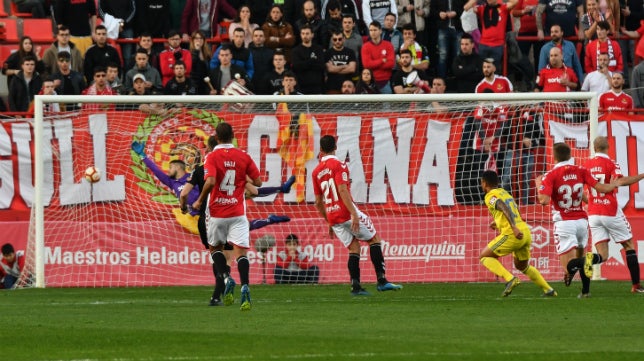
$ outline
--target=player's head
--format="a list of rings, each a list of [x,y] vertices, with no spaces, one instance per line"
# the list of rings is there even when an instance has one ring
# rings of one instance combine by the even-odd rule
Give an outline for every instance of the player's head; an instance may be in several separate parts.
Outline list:
[[[607,137],[603,136],[598,136],[593,142],[593,144],[595,152],[604,153],[606,153],[609,147],[609,145]]]
[[[3,258],[7,260],[9,262],[13,262],[15,259],[15,250],[12,244],[8,243],[7,243],[3,245],[1,249]]]
[[[299,241],[298,237],[294,234],[290,234],[286,237],[285,242],[286,248],[294,248],[296,249],[299,245]]]
[[[571,150],[567,143],[559,142],[561,143],[555,143],[553,147],[553,155],[556,162],[561,162],[569,160],[571,157]]]
[[[233,132],[232,126],[228,123],[222,122],[216,128],[216,139],[218,143],[231,143],[234,137]]]
[[[205,151],[209,152],[213,150],[218,144],[218,143],[215,136],[210,136],[207,141],[207,150]]]
[[[487,170],[482,173],[481,178],[481,185],[484,191],[486,191],[486,192],[491,189],[498,188],[499,183],[499,179],[498,175],[495,171]]]
[[[336,138],[330,135],[326,135],[320,138],[320,148],[323,153],[328,154],[333,154],[337,148],[336,145]]]
[[[181,178],[186,172],[186,165],[184,161],[183,160],[175,159],[170,162],[170,169],[168,175],[169,177],[174,179]]]

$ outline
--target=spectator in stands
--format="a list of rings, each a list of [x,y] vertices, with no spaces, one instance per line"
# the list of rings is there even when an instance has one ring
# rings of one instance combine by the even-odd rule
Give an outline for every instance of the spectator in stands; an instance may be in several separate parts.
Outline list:
[[[57,65],[54,72],[51,76],[54,82],[55,90],[58,95],[80,95],[87,86],[83,75],[79,72],[72,69],[70,61],[72,57],[70,53],[66,51],[62,51],[57,54]],[[76,108],[73,104],[69,103],[66,110],[75,110]]]
[[[148,35],[152,38],[166,38],[171,29],[181,29],[181,16],[185,4],[185,0],[137,0],[136,22],[135,33],[142,37],[144,33]],[[176,24],[171,14],[175,4],[181,6],[176,17]],[[155,44],[155,54],[163,50],[163,44]],[[159,65],[154,63],[152,56],[150,63],[155,67]]]
[[[578,79],[572,68],[566,66],[563,62],[561,49],[557,47],[550,48],[550,58],[548,66],[540,70],[539,74],[536,79],[537,87],[536,91],[540,90],[544,92],[566,92],[573,91],[578,88]],[[547,111],[565,116],[571,110],[567,101],[557,101],[553,100],[545,103],[544,107]]]
[[[181,38],[178,32],[174,30],[171,30],[168,35],[168,48],[159,54],[159,65],[162,78],[162,84],[165,85],[174,75],[174,65],[178,60],[183,61],[187,68],[186,71],[188,77],[190,75],[192,64],[192,57],[189,50],[181,48]]]
[[[249,79],[252,79],[254,75],[254,65],[251,52],[245,47],[244,42],[245,36],[243,28],[236,28],[230,43],[226,44],[232,52],[232,63],[245,69],[245,71]],[[221,48],[220,45],[215,52],[210,62],[210,68],[216,68],[219,64],[218,52]]]
[[[93,83],[82,92],[82,95],[117,95],[116,91],[110,88],[107,83],[106,74],[106,68],[102,66],[96,66],[93,71]],[[83,103],[82,108],[85,111],[99,111],[114,110],[114,104],[102,103]]]
[[[161,77],[157,69],[151,66],[148,61],[148,55],[145,49],[138,49],[135,58],[135,66],[125,74],[124,81],[125,88],[127,92],[131,92],[133,88],[133,79],[135,75],[140,74],[144,75],[146,89],[148,89],[153,92],[163,89]],[[173,73],[174,75],[174,68]]]
[[[233,21],[229,26],[228,30],[229,38],[232,39],[234,38],[234,30],[241,28],[244,32],[244,47],[248,47],[253,39],[253,34],[254,30],[259,28],[258,24],[250,22],[251,14],[250,7],[247,5],[242,5],[238,10],[238,14]]]
[[[292,61],[292,70],[297,76],[301,92],[305,94],[321,94],[325,93],[324,84],[324,72],[326,68],[324,50],[320,45],[313,43],[313,33],[311,27],[304,24],[300,31],[301,43],[293,48],[291,53]]]
[[[351,14],[342,15],[341,26],[342,32],[345,38],[344,43],[345,47],[354,51],[358,63],[362,62],[361,61],[361,51],[363,44],[363,39],[360,35],[356,27],[355,19]],[[330,49],[334,44],[329,44]]]
[[[536,7],[538,6],[539,0],[518,0],[517,5],[513,8],[511,13],[514,18],[520,19],[518,33],[519,36],[537,36],[536,17],[535,18]],[[519,40],[518,44],[524,57],[530,61],[534,66],[535,73],[537,71],[538,59],[541,47],[543,46],[543,41],[523,40]],[[533,57],[530,60],[531,49]],[[513,26],[514,31],[518,30]],[[512,23],[516,24],[516,20]]]
[[[39,92],[42,87],[42,80],[39,74],[35,69],[37,59],[31,55],[27,55],[22,58],[20,65],[21,69],[12,80],[9,86],[9,110],[13,112],[24,112],[28,111],[30,104],[33,100],[35,95]]]
[[[199,30],[191,34],[190,48],[192,64],[189,78],[196,90],[196,94],[203,95],[209,94],[210,89],[204,80],[204,78],[208,76],[209,64],[212,57],[211,48],[205,41],[205,34]],[[185,72],[185,63],[184,65],[184,74]]]
[[[400,48],[403,40],[401,31],[396,28],[396,22],[397,18],[395,13],[389,12],[385,16],[384,22],[382,25],[382,39],[391,42],[393,47],[397,52]]]
[[[609,31],[612,34],[616,34],[619,29],[619,20],[615,21],[620,12],[619,7],[619,2],[617,1],[605,0],[601,2],[604,4],[610,4],[610,6],[604,7],[602,10],[598,5],[597,0],[586,0],[586,12],[582,15],[581,22],[581,28],[587,41],[593,40],[597,38],[596,32],[598,23],[602,21],[607,21],[610,27]],[[613,3],[617,4],[616,8],[612,9]]]
[[[120,95],[125,95],[126,93],[125,87],[121,79],[118,65],[114,63],[108,63],[106,70],[106,80],[109,87],[110,87]]]
[[[46,67],[45,63],[41,60],[39,55],[41,50],[40,46],[33,47],[32,39],[28,36],[23,36],[20,41],[18,50],[9,55],[3,64],[2,70],[2,74],[7,76],[7,88],[9,88],[12,80],[22,69],[21,67],[22,61],[26,56],[30,56],[36,59],[35,71],[39,73],[45,71]]]
[[[460,21],[460,17],[463,11],[464,4],[464,0],[435,0],[430,3],[432,11],[434,15],[438,14],[438,44],[438,57],[437,72],[438,76],[445,78],[450,70],[450,64],[453,64],[454,59],[459,53],[460,40],[463,34],[462,26]],[[482,74],[479,70],[477,75]]]
[[[262,24],[266,21],[266,19],[270,12],[271,7],[273,3],[272,1],[249,1],[248,4],[250,6],[251,16],[250,21],[251,23]]]
[[[303,95],[298,90],[297,79],[296,74],[289,70],[284,72],[282,79],[282,86],[280,90],[275,95]]]
[[[149,82],[142,73],[137,73],[134,77],[132,81],[132,86],[128,92],[128,95],[152,95],[152,88],[148,86]]]
[[[596,31],[597,39],[590,41],[587,45],[585,50],[584,65],[585,72],[588,73],[598,69],[598,58],[600,53],[607,53],[609,56],[609,60],[608,69],[612,72],[623,72],[623,62],[621,50],[618,42],[608,38],[608,33],[610,29],[610,24],[606,21],[599,21],[597,24],[597,29]]]
[[[389,81],[395,64],[395,52],[390,42],[381,39],[381,25],[377,22],[372,22],[369,26],[369,32],[370,40],[364,44],[361,50],[361,59],[363,67],[372,70],[374,78],[381,94],[392,94],[392,89]]]
[[[10,0],[16,4],[17,10],[22,13],[31,13],[33,18],[45,18],[46,14],[43,6],[43,2],[40,0]]]
[[[217,34],[220,17],[224,18],[221,13],[223,12],[228,19],[234,19],[237,15],[237,11],[224,0],[212,0],[208,3],[201,0],[187,0],[183,12],[181,22],[181,31],[183,35],[183,42],[190,42],[190,34],[200,29],[205,34],[207,38],[213,37]],[[183,60],[188,65],[186,59]]]
[[[0,288],[11,289],[17,282],[24,268],[25,263],[24,252],[20,251],[16,252],[12,244],[6,243],[1,247],[2,257],[0,261]]]
[[[644,18],[644,0],[630,0],[624,3],[621,12],[624,26],[620,30],[625,33],[637,31],[640,26],[640,20]],[[629,81],[628,74],[630,74],[629,68],[629,64],[635,65],[637,64],[634,50],[635,48],[636,40],[620,38],[618,41],[620,45],[622,52],[624,67],[624,76],[626,76],[624,88],[629,88]]]
[[[80,52],[72,42],[70,42],[70,30],[64,24],[57,27],[56,40],[45,52],[43,56],[43,61],[45,68],[44,73],[49,74],[53,74],[56,70],[58,55],[58,53],[65,51],[71,54],[71,68],[77,72],[82,73],[83,59]]]
[[[169,0],[170,24],[170,29],[181,29],[182,23],[183,12],[185,8],[187,0]]]
[[[541,49],[539,59],[538,72],[547,66],[550,59],[550,51],[553,47],[557,47],[561,49],[563,53],[563,63],[567,66],[573,69],[577,79],[583,79],[584,73],[577,53],[575,44],[570,41],[563,39],[565,33],[562,32],[562,27],[559,25],[552,25],[550,31],[551,41],[545,43]]]
[[[313,283],[318,283],[319,277],[319,269],[316,265],[311,265],[307,259],[309,255],[302,253],[299,247],[299,238],[294,234],[290,234],[286,237],[285,244],[285,249],[281,251],[277,254],[277,262],[274,271],[275,284]]]
[[[291,25],[283,20],[283,14],[281,6],[274,4],[271,8],[265,23],[262,26],[266,40],[264,45],[274,50],[281,49],[285,54],[287,61],[290,61],[290,52],[296,41],[293,29]]]
[[[340,32],[334,32],[331,37],[331,39],[333,46],[325,52],[324,58],[327,72],[326,89],[328,94],[339,94],[342,88],[344,80],[351,80],[356,72],[357,70],[357,60],[353,51],[345,47],[344,46],[344,35]]]
[[[313,43],[325,48],[329,45],[329,33],[325,22],[318,14],[318,10],[313,0],[305,0],[302,5],[301,12],[302,12],[301,16],[297,16],[294,25],[294,30],[298,35],[304,25],[308,25],[311,29],[313,33]]]
[[[517,5],[517,0],[510,0],[506,2],[499,3],[495,0],[486,0],[485,5],[476,5],[477,0],[469,0],[464,6],[464,10],[468,10],[476,6],[476,10],[481,28],[481,38],[479,46],[479,53],[482,58],[493,58],[496,64],[503,65],[503,55],[506,36],[506,30],[507,22],[510,17],[510,11]]]
[[[274,94],[279,92],[282,87],[282,78],[287,69],[285,68],[286,62],[284,54],[280,51],[273,53],[273,68],[263,76],[261,81],[257,82],[260,86],[258,90],[256,87],[256,93],[259,94],[269,95]]]
[[[356,87],[352,80],[348,79],[346,80],[344,80],[341,87],[341,94],[355,94],[356,92]]]
[[[644,108],[644,61],[641,61],[633,70],[631,76],[631,94],[633,95],[634,103],[634,108]]]
[[[521,115],[523,126],[522,138],[520,145],[520,150],[517,155],[520,160],[520,171],[519,175],[521,184],[521,196],[520,200],[522,205],[534,204],[535,194],[535,187],[531,186],[535,176],[534,172],[536,155],[539,148],[545,146],[545,136],[543,128],[543,112],[537,112],[531,109],[526,109]]]
[[[429,68],[430,61],[429,56],[429,52],[426,46],[421,44],[416,41],[416,31],[412,24],[407,24],[402,28],[403,38],[403,43],[400,49],[394,49],[399,52],[405,49],[409,50],[412,56],[412,67],[417,70],[421,70],[427,72]]]
[[[416,79],[426,82],[429,81],[424,71],[420,69],[414,69],[412,62],[412,55],[409,49],[404,48],[400,51],[399,68],[395,71],[391,77],[391,86],[395,94],[414,94],[423,92],[422,87],[409,81],[409,77],[412,72],[417,73]],[[426,87],[430,87],[427,84]]]
[[[135,17],[137,9],[135,2],[135,0],[98,0],[98,12],[100,17],[104,23],[107,23],[107,17],[111,16],[119,21],[120,27],[119,25],[118,39],[130,39],[134,38],[134,33]],[[135,46],[129,42],[120,44],[123,59],[125,64],[132,58]]]
[[[612,73],[611,84],[611,89],[600,96],[599,101],[599,108],[605,111],[626,111],[634,108],[634,103],[631,96],[623,92],[624,78],[623,74],[618,72]]]
[[[83,57],[87,49],[91,46],[93,41],[92,36],[95,32],[97,11],[95,0],[59,0],[55,2],[54,13],[54,17],[57,25],[64,25],[69,28],[71,36],[70,41],[75,44]],[[85,74],[90,73],[90,79],[93,69],[85,70]]]
[[[403,28],[409,24],[417,36],[417,41],[423,45],[427,44],[427,40],[425,36],[425,18],[430,14],[430,0],[396,0],[395,4],[397,8],[397,22],[396,27]]]
[[[139,40],[137,48],[137,52],[140,49],[145,49],[148,55],[148,63],[153,67],[160,71],[159,56],[159,51],[157,51],[157,48],[153,42],[153,38],[150,33],[144,32],[139,36]],[[131,69],[135,65],[135,61],[133,57],[125,62],[125,69]]]
[[[444,94],[446,90],[446,83],[444,78],[438,77],[433,77],[431,84],[431,94]],[[437,101],[432,101],[428,109],[429,110],[435,113],[446,113],[448,110],[448,106],[444,105]]]
[[[329,35],[333,32],[337,30],[342,31],[342,7],[339,0],[323,0],[323,5],[321,13],[321,18],[326,22],[327,30]],[[356,16],[352,18],[357,19]]]
[[[219,66],[210,69],[209,74],[209,79],[214,89],[211,89],[210,94],[215,95],[222,95],[225,88],[231,81],[235,81],[246,88],[250,85],[250,81],[243,67],[232,63],[232,53],[229,44],[223,44],[219,50],[218,59],[219,57]]]
[[[273,94],[274,90],[269,90],[269,84],[263,82],[266,75],[273,70],[273,58],[274,50],[265,46],[265,36],[262,29],[255,29],[253,32],[253,42],[249,45],[249,49],[252,55],[255,71],[258,76],[255,76],[252,80],[252,85],[257,94]]]
[[[322,18],[328,23],[333,19],[341,21],[342,15],[351,15],[355,21],[357,26],[356,31],[361,34],[366,33],[366,25],[362,13],[362,5],[360,0],[322,0],[320,13]],[[395,14],[395,11],[391,12]]]
[[[359,80],[356,86],[356,94],[380,94],[380,92],[373,76],[372,70],[366,68],[362,69]]]
[[[107,43],[107,30],[105,26],[100,25],[95,28],[95,44],[86,50],[83,67],[86,79],[89,83],[93,79],[94,73],[94,69],[99,66],[104,68],[111,62],[118,64],[120,69],[122,68],[122,63],[119,55],[116,49]]]
[[[389,12],[396,14],[398,14],[398,12],[395,0],[362,0],[362,11],[363,19],[365,24],[370,24],[377,21],[381,26],[384,22],[385,15]],[[399,24],[398,17],[396,21],[396,26],[399,27],[398,22]]]
[[[540,0],[535,15],[536,20],[537,34],[539,40],[543,40],[545,36],[552,35],[544,32],[544,28],[551,30],[554,25],[559,24],[564,35],[572,36],[575,32],[575,25],[579,31],[577,34],[579,40],[584,40],[584,36],[583,27],[581,22],[583,15],[583,0],[560,1],[546,0]]]
[[[185,76],[185,64],[182,62],[178,62],[174,64],[174,72],[175,76],[170,80],[169,80],[164,89],[164,95],[197,95],[197,90],[196,86],[193,81]],[[203,80],[200,81],[203,83]]]
[[[474,41],[471,34],[465,33],[461,36],[460,45],[460,53],[455,58],[452,64],[452,72],[455,78],[456,93],[474,93],[476,86],[480,81],[480,75],[482,72],[482,66],[483,62],[482,58],[478,55],[474,49]]]
[[[584,79],[581,89],[583,91],[591,91],[600,95],[610,90],[611,88],[612,72],[608,69],[609,57],[607,53],[600,53],[597,59],[598,65],[598,69],[587,74]]]
[[[55,90],[55,86],[53,78],[45,78],[43,81],[41,90],[36,94],[41,95],[58,95]],[[61,111],[61,105],[58,103],[44,103],[43,106],[43,111],[45,114],[58,113]],[[30,114],[34,114],[34,102],[31,102],[28,110]]]

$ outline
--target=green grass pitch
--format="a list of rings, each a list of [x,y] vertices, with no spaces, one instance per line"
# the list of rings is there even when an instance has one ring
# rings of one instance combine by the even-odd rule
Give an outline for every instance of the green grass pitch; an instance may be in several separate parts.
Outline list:
[[[365,285],[373,294],[369,297],[351,297],[348,285],[251,285],[253,308],[250,312],[240,312],[238,303],[229,307],[208,307],[211,288],[202,287],[114,288],[84,289],[31,289],[0,292],[0,306],[2,314],[1,360],[106,360],[121,361],[152,360],[440,360],[585,360],[644,360],[644,295],[631,293],[627,282],[592,282],[592,298],[578,300],[579,281],[567,289],[560,283],[553,283],[560,295],[556,298],[542,298],[538,288],[525,280],[508,299],[500,297],[503,287],[501,283],[479,284],[458,283],[406,284],[402,291],[377,293],[374,285]]]

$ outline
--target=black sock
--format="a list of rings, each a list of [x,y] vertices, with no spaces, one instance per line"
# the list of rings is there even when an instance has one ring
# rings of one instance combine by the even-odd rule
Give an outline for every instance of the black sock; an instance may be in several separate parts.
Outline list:
[[[279,187],[262,187],[257,189],[258,193],[257,197],[262,197],[278,193],[281,191],[281,186],[277,186]]]
[[[359,264],[360,260],[360,254],[350,253],[348,260],[348,267],[352,285],[352,289],[361,289],[360,280],[360,268]]]
[[[595,254],[594,252],[593,256],[593,260],[592,264],[599,264],[603,262],[603,259],[601,255],[599,254]]]
[[[570,260],[566,267],[570,275],[574,275],[577,271],[583,268],[585,258],[581,257],[583,258],[575,258]]]
[[[585,272],[581,271],[580,274],[581,279],[582,283],[582,294],[587,294],[591,291],[589,291],[590,285],[590,278],[586,277]]]
[[[228,277],[229,273],[226,267],[226,259],[222,251],[216,251],[212,254],[213,262],[213,267],[215,274],[215,288],[213,294],[213,298],[220,298],[220,297],[224,290],[225,285],[224,282],[225,278]]]
[[[377,279],[379,284],[387,283],[385,276],[385,265],[384,258],[382,254],[381,245],[380,243],[375,243],[370,245],[370,256],[372,264],[373,264]]]
[[[635,285],[640,283],[640,270],[636,252],[635,250],[626,250],[626,258],[627,264],[631,277],[632,284]]]
[[[240,281],[242,285],[248,285],[249,283],[249,262],[247,257],[245,256],[240,256],[237,260],[238,269],[240,276]]]
[[[213,262],[212,266],[213,274],[216,280],[217,276],[217,272],[215,264]]]

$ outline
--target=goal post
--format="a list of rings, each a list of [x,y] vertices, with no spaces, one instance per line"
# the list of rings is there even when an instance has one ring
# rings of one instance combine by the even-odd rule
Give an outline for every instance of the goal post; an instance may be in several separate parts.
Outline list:
[[[554,252],[548,208],[533,204],[535,192],[532,174],[525,174],[521,138],[527,124],[545,114],[543,103],[567,103],[566,114],[544,115],[545,137],[542,144],[534,145],[532,172],[544,171],[551,163],[546,145],[558,139],[574,142],[574,155],[587,157],[592,150],[588,142],[601,132],[598,126],[598,99],[594,93],[512,93],[504,94],[229,96],[36,96],[33,129],[34,194],[27,252],[27,279],[22,283],[36,287],[194,285],[213,283],[209,255],[178,211],[176,197],[150,167],[166,173],[171,159],[185,160],[190,170],[204,155],[206,140],[221,120],[233,124],[237,145],[250,154],[259,167],[266,186],[278,186],[293,174],[298,178],[291,192],[247,201],[248,219],[264,219],[271,215],[287,215],[291,221],[271,225],[251,232],[251,282],[276,283],[275,268],[284,262],[286,236],[296,234],[305,260],[319,269],[319,283],[346,283],[346,250],[327,234],[327,227],[315,209],[310,173],[317,163],[320,135],[331,134],[338,138],[338,157],[348,162],[351,175],[351,192],[358,207],[371,216],[382,240],[389,278],[401,282],[495,281],[478,263],[478,251],[495,236],[487,227],[491,219],[481,204],[478,175],[483,168],[502,170],[524,217],[539,237],[531,263],[543,270],[547,279],[560,279],[560,268]],[[503,143],[488,149],[483,147],[484,123],[504,122]],[[366,247],[361,248],[362,279],[367,283],[375,280]],[[93,164],[103,172],[100,181],[93,185],[83,181],[83,171]],[[44,111],[50,103],[65,104],[68,111],[53,114]],[[133,141],[143,143],[146,162],[131,146]],[[142,112],[140,104],[156,104],[154,114]],[[499,159],[498,147],[505,151],[506,162]],[[577,132],[573,137],[564,133],[572,128]]]

